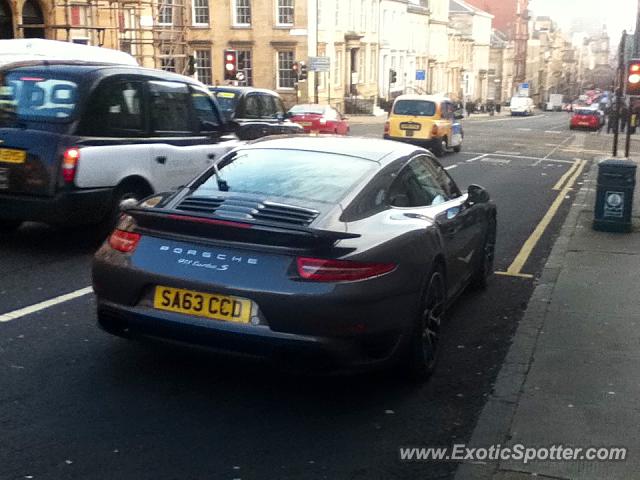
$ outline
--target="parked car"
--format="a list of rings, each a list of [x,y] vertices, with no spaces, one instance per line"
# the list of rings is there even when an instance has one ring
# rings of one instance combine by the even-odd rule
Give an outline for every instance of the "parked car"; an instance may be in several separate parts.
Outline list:
[[[599,130],[602,126],[601,116],[597,110],[589,108],[581,108],[574,110],[570,120],[570,129],[580,129]]]
[[[440,156],[451,149],[456,152],[461,152],[463,138],[463,129],[459,120],[463,118],[463,114],[457,110],[452,101],[446,97],[427,95],[400,95],[395,100],[384,128],[384,138],[410,143],[431,149],[436,155]]]
[[[133,66],[61,61],[32,61],[25,64],[10,64],[0,69],[0,223],[0,231],[8,232],[28,220],[56,224],[114,223],[121,204],[132,199],[140,199],[158,191],[171,190],[187,183],[225,153],[240,143],[235,137],[224,137],[234,129],[225,122],[214,99],[204,85],[190,78],[166,72]]]
[[[216,98],[227,120],[236,122],[242,131],[242,137],[248,139],[255,139],[270,135],[305,133],[302,127],[286,118],[286,111],[281,98],[275,91],[250,87],[218,86],[209,88]]]
[[[429,151],[411,145],[367,138],[334,137],[330,140],[316,136],[297,135],[258,140],[227,154],[213,167],[177,192],[154,196],[125,211],[117,228],[98,251],[93,262],[93,287],[97,296],[98,323],[106,332],[125,337],[160,337],[224,350],[270,356],[296,364],[302,359],[318,360],[327,368],[369,368],[391,362],[415,379],[425,379],[434,368],[445,310],[470,282],[482,288],[492,273],[496,232],[496,209],[485,190],[475,184],[463,193]]]
[[[348,119],[334,108],[328,105],[306,104],[293,106],[287,113],[288,118],[293,122],[301,125],[306,133],[322,133],[343,135],[347,135],[350,130]]]

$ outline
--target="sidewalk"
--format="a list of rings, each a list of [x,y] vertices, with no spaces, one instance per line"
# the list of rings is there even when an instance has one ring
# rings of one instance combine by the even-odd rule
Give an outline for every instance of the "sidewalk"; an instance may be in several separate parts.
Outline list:
[[[627,460],[615,462],[581,461],[536,461],[526,464],[521,461],[503,460],[460,464],[455,480],[490,479],[494,480],[557,479],[603,480],[640,478],[640,444],[638,440],[640,385],[640,189],[636,189],[634,201],[634,232],[629,234],[602,233],[591,229],[598,166],[594,164],[571,209],[516,333],[491,395],[481,415],[468,446],[487,448],[496,443],[508,448],[520,443],[526,447],[550,447],[554,445],[581,447],[628,447]]]

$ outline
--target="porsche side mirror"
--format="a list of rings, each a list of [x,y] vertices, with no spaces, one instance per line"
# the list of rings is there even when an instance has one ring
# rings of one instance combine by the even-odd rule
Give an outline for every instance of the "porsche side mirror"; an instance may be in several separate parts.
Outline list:
[[[475,184],[473,184],[468,187],[468,203],[472,204],[485,203],[489,202],[490,196],[488,192],[482,187]]]

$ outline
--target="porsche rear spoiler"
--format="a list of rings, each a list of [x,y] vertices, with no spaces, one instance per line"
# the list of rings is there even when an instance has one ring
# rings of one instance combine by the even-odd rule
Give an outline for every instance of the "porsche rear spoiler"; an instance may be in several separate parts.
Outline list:
[[[307,247],[320,245],[331,245],[340,240],[358,238],[360,234],[337,231],[324,230],[307,227],[254,221],[247,221],[221,218],[190,213],[169,209],[153,209],[137,207],[131,207],[123,212],[134,218],[138,229],[141,233],[148,232],[169,233],[206,238],[293,247]]]

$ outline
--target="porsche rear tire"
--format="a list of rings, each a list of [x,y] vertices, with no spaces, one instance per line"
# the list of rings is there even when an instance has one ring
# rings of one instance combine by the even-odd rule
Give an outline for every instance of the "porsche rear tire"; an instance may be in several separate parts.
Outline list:
[[[405,358],[401,365],[402,371],[412,383],[421,383],[427,381],[435,369],[439,347],[441,327],[446,311],[446,290],[444,274],[440,266],[436,266],[431,273],[421,296],[419,313],[414,325],[414,330],[405,354]]]
[[[16,230],[22,225],[23,221],[19,220],[0,220],[0,234],[6,234],[14,232]]]

